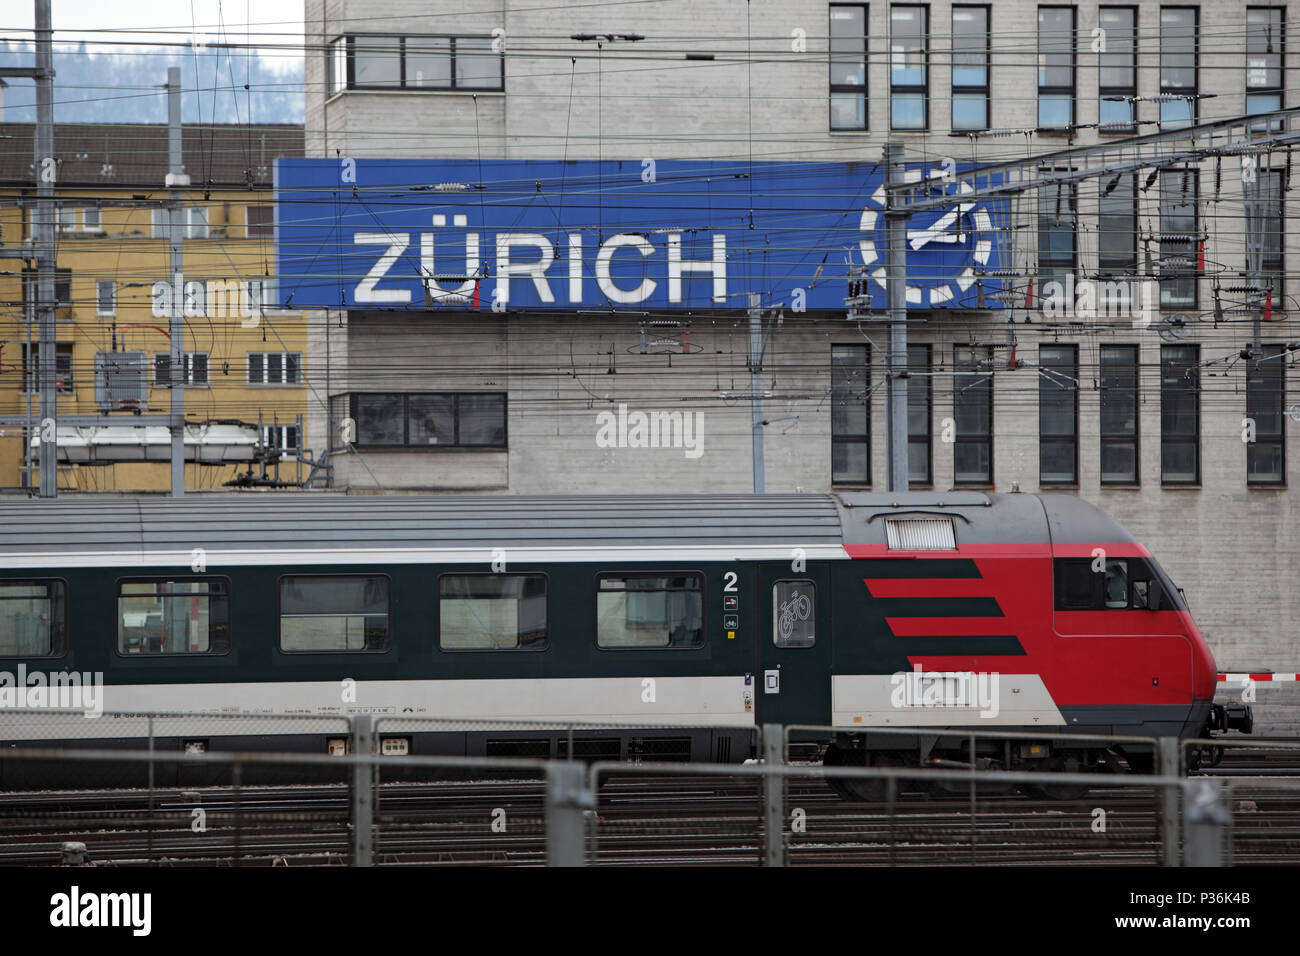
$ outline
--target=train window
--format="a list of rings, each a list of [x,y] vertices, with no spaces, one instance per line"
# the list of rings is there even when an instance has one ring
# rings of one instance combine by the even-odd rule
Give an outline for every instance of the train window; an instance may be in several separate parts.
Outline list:
[[[63,581],[7,581],[0,582],[0,657],[45,657],[60,656],[67,651],[67,615],[66,586]]]
[[[1128,563],[1124,560],[1106,560],[1105,573],[1105,607],[1113,609],[1127,608],[1129,604],[1128,591]]]
[[[604,648],[670,647],[701,647],[703,643],[703,593],[702,574],[601,574],[597,586],[597,646]]]
[[[390,583],[386,576],[294,575],[280,578],[279,639],[280,650],[288,652],[386,652],[391,646],[389,603]]]
[[[225,578],[125,579],[118,582],[117,651],[120,655],[226,654],[230,647],[230,581]]]
[[[1136,609],[1146,609],[1148,605],[1149,581],[1134,581],[1132,584],[1132,597],[1131,606]]]
[[[1092,610],[1101,606],[1100,595],[1100,575],[1092,570],[1093,558],[1070,559],[1055,560],[1056,594],[1056,610]]]
[[[776,581],[772,588],[773,608],[773,640],[776,647],[791,648],[813,647],[815,641],[815,626],[816,592],[814,582],[807,580]]]
[[[542,650],[547,647],[547,578],[541,574],[443,574],[439,578],[438,644],[442,650],[494,650],[509,649]]]

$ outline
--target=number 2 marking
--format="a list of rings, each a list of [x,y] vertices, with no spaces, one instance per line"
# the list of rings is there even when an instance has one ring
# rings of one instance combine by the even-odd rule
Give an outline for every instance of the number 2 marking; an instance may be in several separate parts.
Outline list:
[[[726,583],[724,587],[724,592],[735,592],[739,589],[737,588],[738,574],[733,571],[729,571],[724,573],[724,579]]]

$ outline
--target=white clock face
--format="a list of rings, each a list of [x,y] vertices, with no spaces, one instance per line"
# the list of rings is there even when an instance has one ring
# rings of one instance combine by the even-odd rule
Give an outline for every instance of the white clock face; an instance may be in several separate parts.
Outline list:
[[[937,307],[949,304],[975,284],[977,270],[988,266],[993,250],[993,224],[987,208],[975,201],[962,201],[963,196],[974,192],[974,187],[965,180],[950,181],[944,168],[930,170],[927,179],[944,181],[941,187],[955,200],[951,206],[916,214],[908,220],[906,230],[906,250],[911,261],[909,273],[917,278],[906,286],[906,300],[909,305]],[[882,290],[888,288],[884,260],[885,241],[884,228],[885,188],[883,183],[871,196],[861,215],[860,229],[865,234],[858,245],[863,265],[871,269],[870,274]],[[905,174],[907,182],[919,182],[923,176],[921,169],[909,169]]]

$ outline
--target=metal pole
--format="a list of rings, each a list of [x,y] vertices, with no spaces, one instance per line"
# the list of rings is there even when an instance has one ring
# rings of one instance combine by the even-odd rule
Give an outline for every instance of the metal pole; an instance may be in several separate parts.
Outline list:
[[[594,809],[592,793],[587,789],[583,763],[571,759],[564,761],[552,761],[546,765],[546,860],[549,867],[577,867],[585,865],[585,810]]]
[[[171,431],[171,496],[176,497],[184,496],[184,387],[186,379],[183,308],[184,292],[183,270],[182,193],[180,187],[188,185],[188,177],[184,172],[182,156],[180,69],[176,67],[168,67],[168,119],[169,171],[166,184],[169,188],[168,209],[170,255],[169,262],[172,286],[170,328],[170,358],[169,362]]]
[[[786,865],[785,825],[785,775],[771,771],[784,765],[784,750],[783,727],[778,724],[764,724],[762,730],[762,735],[765,766],[769,771],[764,775],[765,815],[764,837],[765,865],[771,867],[782,867]]]
[[[1179,801],[1180,787],[1163,785],[1161,795],[1162,866],[1178,867],[1180,860],[1180,832]],[[1158,740],[1160,775],[1164,777],[1182,777],[1181,744],[1178,738],[1163,737]]]
[[[1206,867],[1221,867],[1226,865],[1226,832],[1232,821],[1226,798],[1227,794],[1222,780],[1201,779],[1189,783],[1186,802],[1186,847],[1185,866]]]
[[[37,269],[36,310],[39,327],[38,379],[39,417],[37,428],[39,439],[40,497],[57,497],[57,423],[55,277],[56,263],[54,244],[54,191],[57,172],[53,139],[53,101],[52,28],[50,0],[35,0],[36,110],[37,121],[34,138],[34,155],[37,180],[37,207],[35,227]]]
[[[352,866],[368,867],[373,865],[373,834],[374,816],[372,782],[374,769],[373,765],[359,762],[354,765],[351,790]],[[373,743],[372,716],[362,714],[351,717],[351,750],[353,755],[359,757],[370,756],[374,751]]]
[[[759,294],[751,294],[749,298],[750,368],[751,409],[752,414],[753,482],[753,492],[762,495],[765,491],[764,438],[762,391],[762,317]]]
[[[887,490],[892,492],[909,490],[908,445],[908,410],[906,304],[907,269],[906,264],[906,224],[908,213],[905,206],[887,193],[886,224],[886,283],[890,329],[886,376],[887,394],[887,452],[889,465]],[[901,144],[890,142],[884,146],[884,161],[887,171],[887,180],[891,185],[904,183],[905,179],[904,151]]]

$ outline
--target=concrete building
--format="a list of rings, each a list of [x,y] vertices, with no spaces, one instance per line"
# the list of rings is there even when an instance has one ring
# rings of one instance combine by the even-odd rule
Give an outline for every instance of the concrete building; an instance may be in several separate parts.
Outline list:
[[[166,211],[167,127],[158,125],[59,124],[54,133],[57,161],[57,390],[60,415],[112,414],[115,420],[97,427],[58,426],[60,489],[148,491],[169,488],[168,429],[134,427],[132,411],[167,412],[173,377],[169,372],[171,287]],[[251,460],[259,436],[265,447],[297,448],[307,438],[299,421],[307,406],[302,366],[306,330],[300,315],[275,308],[270,298],[273,221],[271,165],[277,157],[301,155],[302,129],[294,126],[189,126],[183,130],[184,160],[195,186],[186,194],[183,302],[188,362],[184,377],[188,456],[186,487],[215,488],[250,472],[260,478],[261,464]],[[40,418],[34,382],[40,335],[34,317],[34,274],[22,257],[6,259],[0,282],[0,415]],[[36,206],[32,172],[32,124],[0,123],[0,249],[21,255],[31,235]],[[0,430],[0,488],[15,490],[39,487],[39,466],[33,426],[10,424]],[[139,385],[105,405],[96,387],[105,360],[124,369],[129,362]],[[295,479],[299,466],[281,461],[281,479]]]
[[[954,185],[971,165],[1017,160],[1288,107],[1297,67],[1287,48],[1300,4],[862,4],[696,0],[574,9],[472,0],[450,4],[307,0],[306,155],[336,168],[332,202],[368,202],[372,234],[393,234],[385,203],[419,204],[427,229],[473,220],[473,209],[438,212],[440,197],[490,206],[508,174],[517,228],[542,231],[522,196],[535,168],[492,166],[492,161],[549,161],[535,194],[586,213],[557,212],[553,225],[589,239],[569,272],[559,231],[533,257],[556,301],[535,309],[527,296],[494,311],[499,287],[528,289],[532,273],[502,274],[489,237],[511,227],[509,216],[486,213],[480,269],[449,267],[474,295],[361,301],[350,292],[385,253],[348,244],[334,307],[321,296],[308,316],[307,383],[330,402],[310,402],[309,432],[330,437],[333,485],[357,492],[455,490],[581,493],[747,491],[755,486],[754,437],[761,432],[766,492],[887,488],[885,367],[888,332],[875,301],[852,317],[844,304],[850,268],[872,267],[866,245],[809,228],[776,269],[757,266],[774,211],[799,219],[801,199],[824,204],[831,194],[798,185],[799,163],[832,164],[873,185],[885,142],[901,143],[910,169],[954,188],[952,210],[909,221],[909,273],[919,284],[908,318],[911,489],[1074,492],[1113,514],[1156,554],[1182,588],[1224,668],[1294,671],[1300,659],[1295,570],[1300,548],[1290,494],[1300,463],[1287,438],[1300,414],[1289,393],[1297,329],[1289,151],[1223,153],[964,208]],[[725,231],[728,271],[721,299],[699,290],[715,273],[691,272],[682,301],[627,305],[590,295],[594,249],[625,224],[629,204],[662,212],[667,229],[626,232],[618,263],[639,250],[661,281],[673,267],[672,234],[693,243],[677,264],[710,262],[698,235]],[[777,185],[779,204],[749,193],[750,233],[696,195],[648,190],[627,201],[637,172],[703,178],[731,213],[738,193],[719,178]],[[458,161],[467,183],[355,179],[378,160]],[[403,234],[371,294],[418,274],[421,239]],[[947,255],[979,276],[949,300],[937,295]],[[281,174],[281,256],[296,242],[284,210],[306,180]],[[1246,197],[1260,202],[1260,262],[1247,263]],[[862,194],[843,196],[852,231],[868,228]],[[1001,274],[973,256],[987,230]],[[751,346],[751,296],[757,296],[760,362]],[[1296,129],[1290,119],[1251,128],[1252,136]],[[1261,348],[1250,351],[1256,307],[1262,318]],[[1088,304],[1110,282],[1110,309]],[[628,293],[627,274],[600,289]],[[647,429],[668,436],[651,448]],[[563,298],[571,278],[583,294]]]

